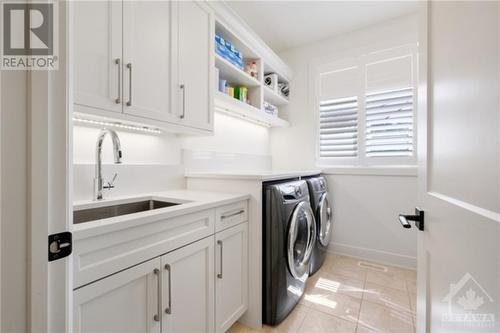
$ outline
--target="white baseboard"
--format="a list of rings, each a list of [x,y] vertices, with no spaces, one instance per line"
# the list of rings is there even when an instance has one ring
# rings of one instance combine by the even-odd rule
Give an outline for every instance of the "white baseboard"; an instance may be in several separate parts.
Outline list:
[[[331,242],[329,247],[328,252],[336,254],[354,257],[371,261],[394,266],[411,269],[416,269],[417,265],[417,258],[415,257],[398,254],[389,252],[366,248]]]

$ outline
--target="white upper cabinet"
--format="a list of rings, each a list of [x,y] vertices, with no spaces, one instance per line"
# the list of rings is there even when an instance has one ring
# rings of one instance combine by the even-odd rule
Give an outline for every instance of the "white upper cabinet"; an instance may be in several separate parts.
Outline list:
[[[160,257],[163,270],[163,291],[162,295],[163,303],[163,332],[214,332],[214,326],[214,237],[211,236]]]
[[[161,284],[160,259],[157,258],[133,267],[74,291],[74,333],[109,333],[114,332],[161,333],[160,317],[161,306],[159,295]]]
[[[175,8],[177,23],[174,27],[178,30],[174,33],[173,47],[177,71],[174,76],[174,84],[172,88],[173,106],[182,124],[198,128],[211,130],[213,126],[213,94],[215,82],[214,77],[214,22],[213,13],[207,5],[200,2],[190,1],[175,2]]]
[[[123,6],[123,21],[124,33],[123,37],[124,81],[124,113],[136,116],[162,121],[173,121],[170,106],[171,62],[171,47],[170,42],[172,18],[171,8],[173,4],[169,1],[124,1]]]
[[[107,111],[122,112],[121,85],[122,39],[122,3],[115,1],[77,1],[72,4],[73,36],[72,41],[74,91],[74,100],[76,104],[87,106]]]
[[[179,132],[207,133],[213,130],[214,59],[213,55],[214,33],[214,16],[209,7],[202,2],[186,1],[78,1],[72,2],[72,60],[74,71],[74,99],[77,112],[134,122],[150,124]]]

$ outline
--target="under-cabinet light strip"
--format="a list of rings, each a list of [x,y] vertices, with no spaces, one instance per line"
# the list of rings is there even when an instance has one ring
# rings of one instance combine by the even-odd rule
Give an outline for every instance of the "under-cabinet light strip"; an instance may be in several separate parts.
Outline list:
[[[160,129],[147,127],[145,126],[141,126],[129,125],[116,122],[110,122],[102,121],[87,119],[76,117],[74,117],[73,120],[75,122],[93,125],[99,126],[112,127],[123,129],[143,132],[157,134],[161,134],[162,132]]]

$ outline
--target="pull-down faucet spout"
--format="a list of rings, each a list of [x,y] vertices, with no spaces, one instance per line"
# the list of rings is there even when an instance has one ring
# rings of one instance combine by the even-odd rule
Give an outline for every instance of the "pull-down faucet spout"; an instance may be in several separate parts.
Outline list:
[[[116,165],[121,163],[122,154],[120,142],[119,138],[117,134],[114,130],[108,129],[103,129],[100,133],[97,140],[96,147],[96,164],[95,168],[94,189],[94,200],[100,200],[103,198],[102,193],[103,188],[114,188],[110,182],[109,186],[103,186],[104,182],[102,176],[102,148],[104,139],[108,133],[111,137],[113,146],[114,161]]]

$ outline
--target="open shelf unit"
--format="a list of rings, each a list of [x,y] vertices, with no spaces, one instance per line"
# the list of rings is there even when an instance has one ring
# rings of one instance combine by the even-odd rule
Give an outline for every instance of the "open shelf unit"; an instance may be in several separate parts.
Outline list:
[[[263,87],[264,89],[264,101],[265,101],[276,106],[281,106],[288,105],[289,101],[287,98],[275,92],[270,88],[269,87],[264,85]]]
[[[215,51],[215,66],[219,72],[219,79],[226,80],[228,86],[235,87],[247,87],[248,91],[248,103],[232,97],[229,95],[219,91],[219,82],[215,82],[216,86],[215,101],[215,110],[266,126],[273,127],[281,127],[288,126],[288,121],[279,118],[279,108],[286,106],[289,102],[287,98],[275,92],[264,84],[264,73],[272,72],[278,74],[279,82],[288,82],[285,76],[278,73],[254,50],[241,38],[229,28],[221,22],[216,19],[215,32],[224,39],[229,41],[243,56],[243,62],[252,61],[256,62],[258,74],[256,79],[248,74],[248,73],[236,66]],[[269,114],[264,111],[264,101],[278,107],[278,116],[274,116]]]
[[[269,127],[285,127],[289,126],[289,123],[281,118],[270,115],[261,110],[256,108],[251,105],[247,104],[220,92],[216,92],[216,106],[215,111],[252,122],[257,124]]]
[[[249,87],[259,87],[261,84],[256,78],[252,77],[245,72],[234,65],[227,60],[223,58],[218,54],[215,54],[215,65],[219,70],[219,76],[225,79],[229,82],[235,85],[243,85]]]

